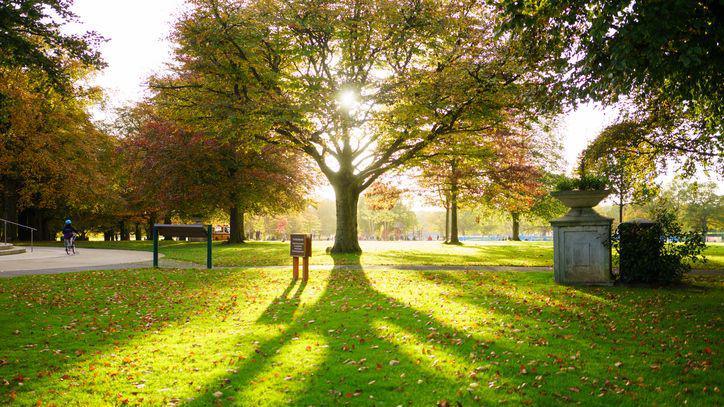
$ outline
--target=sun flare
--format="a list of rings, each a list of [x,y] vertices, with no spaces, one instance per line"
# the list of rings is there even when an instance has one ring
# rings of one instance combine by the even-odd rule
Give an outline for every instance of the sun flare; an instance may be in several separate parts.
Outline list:
[[[357,93],[353,90],[348,90],[341,92],[339,96],[338,101],[339,106],[345,109],[350,110],[355,109],[359,105],[359,101]]]

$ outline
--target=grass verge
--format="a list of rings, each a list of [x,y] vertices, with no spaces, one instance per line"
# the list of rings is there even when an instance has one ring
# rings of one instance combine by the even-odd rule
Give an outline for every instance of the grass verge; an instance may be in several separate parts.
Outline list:
[[[416,241],[381,242],[375,241],[364,241],[360,243],[364,253],[360,255],[338,256],[336,261],[341,264],[353,264],[358,261],[363,265],[470,265],[493,266],[553,266],[553,242],[466,242],[463,246],[445,245],[440,242]],[[214,265],[218,267],[291,265],[288,243],[276,242],[253,242],[231,245],[219,242],[214,243]],[[206,254],[205,243],[192,243],[173,241],[160,241],[160,252],[171,259],[200,263],[204,263]],[[78,242],[78,247],[141,250],[152,251],[151,241],[126,241],[124,242]],[[707,263],[695,263],[694,268],[720,270],[724,269],[724,244],[709,244],[705,252],[708,259]],[[314,241],[313,246],[313,255],[310,260],[312,265],[330,265],[334,262],[331,256],[325,253],[325,249],[333,243],[326,241]],[[60,245],[60,242],[45,242],[41,245]]]

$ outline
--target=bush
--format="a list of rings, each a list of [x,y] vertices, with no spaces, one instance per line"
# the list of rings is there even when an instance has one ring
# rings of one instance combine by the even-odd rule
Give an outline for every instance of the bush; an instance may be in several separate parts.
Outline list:
[[[596,176],[588,175],[584,175],[579,178],[574,178],[562,177],[556,184],[556,191],[566,191],[579,190],[583,191],[596,190],[602,190],[606,189],[608,182],[607,178]]]
[[[559,191],[569,191],[573,190],[577,188],[577,181],[574,179],[566,177],[562,177],[556,184],[556,190]]]
[[[578,181],[578,190],[605,190],[608,184],[608,180],[604,177],[599,176],[583,175]]]
[[[631,222],[620,224],[612,238],[612,244],[619,254],[619,270],[618,281],[625,283],[668,284],[680,282],[683,275],[691,270],[690,262],[701,261],[706,261],[701,254],[705,247],[702,233],[694,231],[685,233],[676,221],[675,214],[668,210],[662,208],[655,216],[655,223],[635,223]]]

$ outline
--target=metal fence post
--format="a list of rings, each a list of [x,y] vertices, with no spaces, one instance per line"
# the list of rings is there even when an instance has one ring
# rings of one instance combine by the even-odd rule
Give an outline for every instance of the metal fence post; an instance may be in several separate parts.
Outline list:
[[[158,268],[158,230],[154,224],[153,229],[153,266],[154,268]]]
[[[212,235],[212,225],[208,225],[207,228],[207,269],[211,269],[212,267]]]

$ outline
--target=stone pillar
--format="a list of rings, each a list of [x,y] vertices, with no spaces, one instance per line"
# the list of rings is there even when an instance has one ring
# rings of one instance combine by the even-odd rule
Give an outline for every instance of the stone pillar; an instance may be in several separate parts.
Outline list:
[[[554,251],[554,278],[557,283],[564,284],[593,285],[611,285],[613,281],[611,274],[611,251],[610,238],[613,219],[602,216],[593,210],[591,206],[573,206],[566,216],[550,221],[553,229]],[[574,193],[582,194],[590,191],[566,191],[567,196]],[[555,196],[567,204],[565,197],[557,196],[564,193],[556,193]]]

